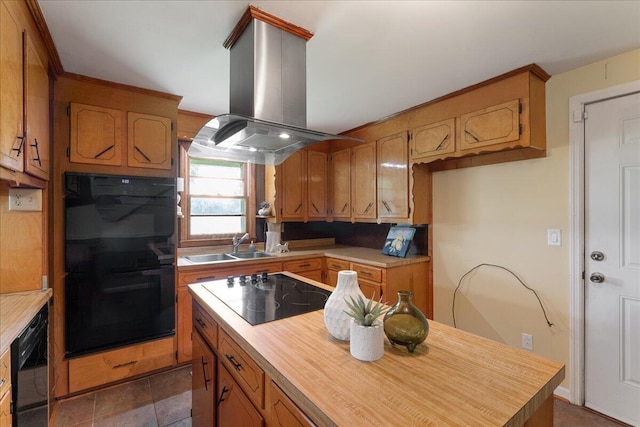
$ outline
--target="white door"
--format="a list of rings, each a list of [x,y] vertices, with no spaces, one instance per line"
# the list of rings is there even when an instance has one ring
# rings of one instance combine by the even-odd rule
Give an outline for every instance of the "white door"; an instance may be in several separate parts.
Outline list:
[[[640,94],[634,94],[586,105],[585,138],[585,405],[597,411],[633,425],[640,425]]]

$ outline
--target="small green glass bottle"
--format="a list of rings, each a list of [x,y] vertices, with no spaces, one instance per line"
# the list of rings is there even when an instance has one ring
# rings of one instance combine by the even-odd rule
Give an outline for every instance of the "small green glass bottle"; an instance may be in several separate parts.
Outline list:
[[[406,347],[410,353],[414,352],[416,346],[424,341],[427,337],[429,330],[429,325],[425,316],[412,302],[413,292],[402,290],[398,292],[398,302],[385,314],[384,321],[384,332],[392,345],[401,345]]]

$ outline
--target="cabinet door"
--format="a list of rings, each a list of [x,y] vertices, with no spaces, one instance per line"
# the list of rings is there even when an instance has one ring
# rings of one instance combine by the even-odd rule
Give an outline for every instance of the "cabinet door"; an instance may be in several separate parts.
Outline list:
[[[320,152],[308,151],[307,156],[308,178],[308,220],[324,220],[327,218],[328,204],[328,157],[326,153]]]
[[[304,221],[306,208],[306,157],[307,151],[300,150],[295,152],[290,156],[279,166],[281,169],[281,181],[282,195],[275,194],[277,199],[281,197],[282,221]]]
[[[352,155],[352,174],[351,178],[352,188],[352,215],[354,219],[377,219],[376,186],[376,144],[372,142],[360,145],[351,149]]]
[[[25,124],[26,122],[25,172],[45,180],[49,179],[50,156],[49,111],[49,89],[48,66],[40,58],[30,37],[25,32],[25,47],[26,51],[25,76],[26,110]]]
[[[343,220],[349,220],[351,216],[351,149],[345,149],[331,154],[332,195],[332,215],[334,219]]]
[[[70,110],[71,119],[70,152],[70,162],[118,166],[122,165],[122,112],[118,110],[76,103],[71,103]]]
[[[455,118],[450,119],[418,127],[412,130],[411,145],[411,156],[412,160],[421,159],[431,157],[437,158],[444,157],[443,155],[455,152]]]
[[[0,397],[0,426],[3,427],[12,425],[11,402],[11,389],[9,389],[5,395]]]
[[[195,427],[210,427],[214,425],[216,407],[215,404],[215,397],[216,380],[215,376],[216,358],[215,354],[211,351],[204,340],[199,333],[195,332],[193,338],[192,382],[192,425]]]
[[[306,416],[295,404],[276,384],[271,381],[268,385],[269,401],[269,409],[270,419],[269,425],[276,427],[310,427],[314,425]]]
[[[191,340],[192,330],[192,299],[187,287],[177,287],[177,348],[178,346],[177,363],[183,363],[192,360],[192,344]]]
[[[461,124],[460,134],[461,150],[467,150],[509,142],[516,141],[520,138],[520,104],[519,100],[514,100],[509,102],[487,108],[463,115],[460,120]]]
[[[250,427],[260,427],[264,426],[264,419],[255,408],[223,364],[218,362],[218,379],[217,415],[218,427],[233,427],[237,426]]]
[[[22,29],[17,19],[12,15],[6,2],[0,2],[0,165],[13,170],[22,171],[24,163],[23,156],[24,149],[23,108],[24,104],[23,79],[23,40]]]
[[[172,158],[171,147],[171,138],[172,134],[171,127],[171,119],[157,116],[132,112],[127,113],[128,129],[128,158],[127,162],[129,166],[160,169],[171,169],[171,162]]]
[[[407,218],[409,214],[408,162],[408,147],[407,132],[402,132],[379,140],[377,144],[377,151],[378,167],[377,171],[378,187],[378,218]]]

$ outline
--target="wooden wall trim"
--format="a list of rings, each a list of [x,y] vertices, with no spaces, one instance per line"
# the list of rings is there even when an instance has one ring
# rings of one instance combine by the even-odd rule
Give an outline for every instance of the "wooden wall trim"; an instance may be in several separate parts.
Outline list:
[[[87,76],[64,71],[58,76],[78,81],[88,83],[100,85],[145,95],[168,99],[179,102],[182,100],[182,96],[170,94],[154,90],[109,81]]]
[[[423,103],[392,114],[381,119],[364,124],[357,127],[340,133],[342,135],[349,134],[370,126],[382,123],[389,120],[402,115],[445,100],[470,92],[520,74],[524,72],[530,72],[538,77],[545,83],[551,76],[537,64],[530,64],[525,66],[512,70],[503,74],[464,88]]]
[[[307,41],[311,39],[314,34],[305,29],[261,10],[255,6],[249,5],[249,6],[223,44],[223,47],[230,49],[239,38],[253,18],[262,21],[275,27],[299,37]]]

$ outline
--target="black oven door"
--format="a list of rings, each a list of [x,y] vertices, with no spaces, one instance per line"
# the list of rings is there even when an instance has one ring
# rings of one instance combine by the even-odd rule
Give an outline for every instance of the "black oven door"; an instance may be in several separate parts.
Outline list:
[[[174,269],[172,265],[149,269],[101,275],[91,274],[69,274],[65,282],[66,324],[65,332],[67,357],[71,357],[157,338],[174,335],[175,331],[175,322]]]

